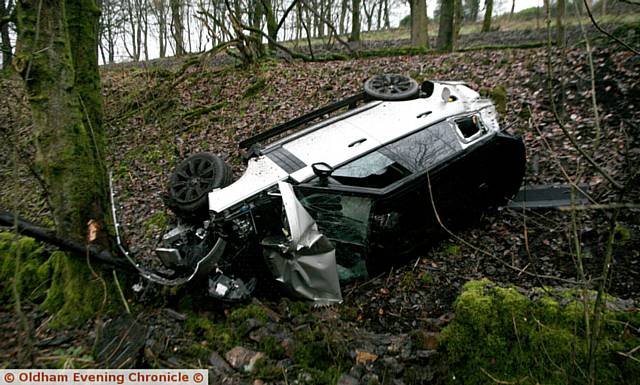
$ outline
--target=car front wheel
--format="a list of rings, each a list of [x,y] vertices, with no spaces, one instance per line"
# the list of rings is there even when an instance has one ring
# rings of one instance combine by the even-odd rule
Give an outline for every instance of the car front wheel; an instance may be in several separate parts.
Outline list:
[[[177,215],[185,217],[193,217],[206,216],[208,205],[208,193],[214,189],[224,187],[228,185],[232,182],[232,172],[230,168],[221,158],[214,154],[206,152],[200,152],[192,155],[180,162],[173,173],[170,178],[168,200],[168,205]]]

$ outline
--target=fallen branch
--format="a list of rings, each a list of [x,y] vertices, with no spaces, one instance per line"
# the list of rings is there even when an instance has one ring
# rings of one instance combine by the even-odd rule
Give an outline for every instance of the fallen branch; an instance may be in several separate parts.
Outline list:
[[[54,230],[42,227],[18,217],[15,217],[12,213],[5,211],[0,211],[0,226],[4,226],[11,227],[16,225],[19,233],[26,236],[32,237],[39,241],[44,242],[57,247],[63,250],[80,255],[84,255],[88,252],[91,257],[106,263],[119,267],[124,267],[130,269],[131,265],[120,259],[114,257],[110,252],[95,245],[88,245],[72,240],[60,237],[56,234]]]

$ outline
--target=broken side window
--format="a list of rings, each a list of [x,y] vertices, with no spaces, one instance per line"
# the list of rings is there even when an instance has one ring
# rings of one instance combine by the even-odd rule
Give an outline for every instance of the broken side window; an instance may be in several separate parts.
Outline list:
[[[455,119],[454,121],[460,134],[465,141],[471,141],[481,136],[485,131],[485,130],[479,119],[477,115],[473,115]]]
[[[386,150],[394,154],[394,158],[397,158],[406,168],[415,173],[425,170],[459,151],[462,147],[455,132],[455,129],[450,122],[444,121],[428,127],[386,146]]]
[[[372,206],[372,199],[367,197],[342,195],[298,188],[300,201],[303,206],[316,221],[319,229],[333,244],[336,250],[336,257],[338,274],[341,282],[346,282],[356,279],[366,279],[368,275],[365,262],[368,249],[369,223]]]
[[[353,186],[373,188],[383,188],[397,181],[410,174],[409,170],[379,151],[375,151],[337,168],[332,174],[332,178],[342,184]]]

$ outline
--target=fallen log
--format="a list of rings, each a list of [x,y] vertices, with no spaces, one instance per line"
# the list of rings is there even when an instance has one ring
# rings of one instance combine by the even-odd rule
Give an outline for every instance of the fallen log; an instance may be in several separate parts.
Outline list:
[[[95,245],[86,244],[58,236],[54,230],[43,227],[16,216],[9,212],[0,210],[0,226],[16,228],[19,234],[31,237],[37,240],[51,245],[65,251],[84,256],[88,252],[91,257],[102,262],[110,264],[120,268],[132,269],[132,266],[126,260],[115,257],[110,251]]]

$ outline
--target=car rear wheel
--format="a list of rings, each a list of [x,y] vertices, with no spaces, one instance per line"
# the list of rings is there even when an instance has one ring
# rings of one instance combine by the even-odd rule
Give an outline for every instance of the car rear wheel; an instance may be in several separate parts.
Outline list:
[[[405,100],[413,97],[417,95],[419,91],[419,85],[415,80],[407,76],[398,74],[384,74],[374,76],[367,80],[364,85],[364,90],[367,94],[375,99],[382,100],[387,100],[391,101],[396,100]]]
[[[169,186],[169,207],[177,214],[181,216],[203,216],[207,214],[208,202],[208,194],[211,190],[224,187],[228,185],[232,182],[232,172],[230,168],[224,161],[214,154],[206,152],[200,152],[192,155],[180,162],[171,176]]]

